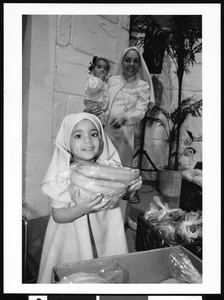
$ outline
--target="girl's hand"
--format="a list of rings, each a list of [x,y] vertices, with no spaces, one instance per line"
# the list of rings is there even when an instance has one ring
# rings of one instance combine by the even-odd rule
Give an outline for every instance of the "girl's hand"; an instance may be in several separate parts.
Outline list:
[[[107,77],[107,76],[108,75],[103,72],[102,71],[99,75],[99,78],[103,81],[105,81]]]
[[[125,116],[121,115],[122,116],[117,116],[117,118],[111,121],[110,124],[112,127],[119,128],[125,125],[125,124],[127,120]]]
[[[136,179],[130,182],[129,188],[128,192],[131,192],[137,190],[141,187],[143,182],[142,181],[142,177],[139,175],[139,177]],[[140,170],[135,170],[138,174],[139,174],[139,171]]]
[[[89,197],[82,198],[80,195],[80,191],[78,188],[77,191],[75,193],[75,199],[76,205],[77,205],[83,208],[85,214],[96,211],[98,211],[106,207],[109,201],[110,200],[102,202],[103,196],[102,194],[93,195]]]

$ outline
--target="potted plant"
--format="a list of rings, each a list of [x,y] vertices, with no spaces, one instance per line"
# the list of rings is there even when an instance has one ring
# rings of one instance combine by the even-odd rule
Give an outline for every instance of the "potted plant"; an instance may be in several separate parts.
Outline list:
[[[169,174],[166,180],[168,185],[168,196],[172,196],[169,192],[173,181],[175,189],[173,196],[180,196],[182,173],[179,169],[179,159],[183,152],[180,154],[180,139],[181,127],[188,116],[196,117],[201,116],[202,100],[195,101],[194,97],[188,97],[183,100],[182,93],[182,86],[184,74],[189,74],[189,66],[195,64],[195,54],[202,51],[202,43],[198,41],[201,36],[201,20],[200,16],[179,15],[174,15],[169,18],[167,27],[163,28],[154,16],[138,16],[135,21],[141,30],[145,33],[144,37],[138,38],[138,44],[143,45],[144,52],[143,55],[147,63],[147,56],[151,56],[151,64],[148,62],[148,68],[151,73],[156,70],[160,73],[161,61],[165,52],[167,53],[174,63],[175,67],[175,71],[178,81],[178,93],[177,106],[171,113],[161,107],[155,106],[154,111],[161,112],[160,116],[151,117],[152,121],[159,122],[166,132],[168,147],[168,160],[165,168]],[[165,183],[161,181],[165,178],[163,170],[157,170],[160,192],[162,188],[166,192]],[[187,132],[192,142],[194,137],[191,132]]]
[[[185,147],[182,151],[177,153],[176,147],[178,131],[181,127],[188,116],[196,117],[201,116],[202,104],[202,100],[194,101],[193,97],[182,100],[180,105],[175,109],[171,113],[161,107],[155,106],[154,109],[155,113],[157,111],[161,113],[161,116],[157,117],[150,117],[150,122],[158,122],[163,128],[166,134],[166,139],[168,147],[168,158],[166,166],[162,169],[157,169],[159,189],[162,194],[166,196],[176,197],[180,196],[182,177],[182,172],[179,168],[179,161],[180,157],[184,154],[185,150],[191,145],[194,140],[193,132],[187,131],[189,141]],[[175,164],[175,159],[179,160],[177,168]]]

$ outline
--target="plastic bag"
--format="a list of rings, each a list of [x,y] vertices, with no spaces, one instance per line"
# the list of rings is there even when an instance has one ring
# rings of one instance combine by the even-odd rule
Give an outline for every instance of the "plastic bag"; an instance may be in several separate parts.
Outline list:
[[[124,269],[116,263],[114,263],[102,269],[98,272],[97,273],[87,272],[80,272],[71,274],[66,276],[61,279],[58,283],[62,284],[63,283],[67,284],[80,283],[123,283],[125,279],[125,276],[127,276],[127,270]]]
[[[109,209],[114,207],[118,204],[119,200],[123,197],[129,188],[127,183],[122,182],[114,180],[117,171],[124,168],[105,166],[104,167],[97,164],[91,164],[87,165],[82,170],[81,166],[83,165],[76,164],[70,167],[70,184],[69,189],[72,197],[75,202],[75,193],[79,188],[80,192],[80,197],[82,201],[87,201],[95,195],[100,193],[103,195],[102,202],[106,204],[103,209]],[[100,173],[101,169],[103,169],[105,173],[105,179]],[[113,178],[111,180],[106,177]],[[109,174],[109,169],[112,174]],[[106,175],[108,171],[108,177]]]
[[[169,254],[168,259],[168,263],[171,276],[173,278],[179,282],[182,283],[202,283],[202,276],[196,269],[187,255],[180,249],[175,249]]]
[[[156,206],[154,202],[150,204],[150,209],[144,213],[144,217],[169,243],[176,244],[186,242],[194,242],[202,239],[202,211],[192,212],[187,212],[179,208],[170,209],[167,203],[163,204],[158,196],[155,196],[154,199],[157,205]]]
[[[184,220],[180,223],[178,224],[177,231],[180,236],[184,238],[184,240],[188,242],[192,242],[196,240],[197,239],[201,239],[202,237],[202,212],[200,211],[195,212],[191,211],[191,212],[186,213]]]
[[[92,273],[78,272],[80,273],[77,273],[71,274],[62,278],[59,282],[59,284],[66,284],[83,283],[110,283],[110,282],[99,275]]]
[[[193,182],[201,187],[202,187],[202,174],[200,175],[195,176],[192,178],[192,182]]]
[[[176,226],[175,222],[167,221],[161,221],[163,222],[155,223],[153,225],[164,237],[164,238],[170,242],[172,242],[177,243],[175,242],[176,238]]]
[[[128,271],[116,263],[114,263],[110,265],[100,270],[101,271],[97,274],[108,280],[111,283],[124,283],[126,276],[127,278]]]
[[[153,198],[156,204],[156,205],[153,203],[150,204],[150,208],[149,210],[145,212],[144,217],[146,220],[151,221],[160,221],[170,219],[174,220],[174,221],[183,216],[186,212],[179,208],[169,208],[168,204],[167,203],[163,204],[158,196],[153,197]]]
[[[186,180],[190,182],[192,181],[193,182],[201,186],[202,186],[202,170],[198,169],[194,169],[192,170],[187,170],[183,171],[183,173],[182,177]]]

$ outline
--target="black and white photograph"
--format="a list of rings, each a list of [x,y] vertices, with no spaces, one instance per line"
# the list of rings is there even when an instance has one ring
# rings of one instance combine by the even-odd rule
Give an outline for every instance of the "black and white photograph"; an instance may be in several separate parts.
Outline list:
[[[4,230],[4,279],[3,294],[29,294],[31,300],[50,294],[88,294],[99,295],[97,300],[147,300],[202,300],[202,294],[221,294],[221,260],[220,133],[220,74],[221,60],[220,3],[183,4],[179,3],[149,4],[85,4],[26,4],[4,3],[4,12]],[[180,294],[180,296],[150,296],[150,294]],[[195,294],[195,296],[181,296],[181,294]],[[112,294],[124,294],[123,298]]]

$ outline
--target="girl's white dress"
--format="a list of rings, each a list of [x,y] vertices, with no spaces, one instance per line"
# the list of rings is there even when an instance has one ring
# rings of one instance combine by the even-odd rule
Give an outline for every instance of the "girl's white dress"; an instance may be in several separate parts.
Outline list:
[[[87,80],[86,84],[85,85],[85,95],[84,104],[87,106],[93,104],[100,104],[101,107],[104,112],[108,106],[109,100],[108,86],[106,82],[107,81],[103,81],[99,78],[95,76],[91,75]]]
[[[87,108],[92,106],[99,105],[103,111],[103,112],[107,109],[109,101],[109,98],[108,85],[106,82],[95,76],[91,75],[87,80],[86,84],[85,85],[85,95],[84,104]],[[99,117],[99,120],[100,118],[102,124],[105,125],[105,119],[103,114],[102,113]]]
[[[70,262],[95,258],[95,251],[98,257],[102,257],[127,253],[128,251],[126,239],[120,207],[119,206],[109,210],[105,210],[88,214],[81,217],[72,222],[64,224],[59,224],[55,222],[51,215],[47,228],[42,253],[37,283],[51,283],[52,269],[55,265]],[[42,187],[42,192],[52,199],[52,207],[60,208],[75,205],[71,198],[68,188],[69,181],[56,181],[56,175],[60,172],[64,172],[69,169],[71,155],[69,151],[70,147],[70,137],[72,130],[77,123],[84,119],[89,119],[95,124],[99,131],[104,146],[103,151],[97,161],[100,163],[120,162],[118,154],[112,143],[104,133],[102,125],[96,116],[86,113],[79,113],[66,116],[63,121],[58,133],[55,144],[56,144],[55,150],[48,170],[43,182]],[[93,239],[95,246],[91,243]]]
[[[58,264],[95,258],[93,246],[91,242],[91,238],[88,220],[88,216],[91,225],[98,257],[102,257],[126,253],[128,252],[126,242],[122,217],[120,207],[115,208],[110,210],[94,213],[81,217],[70,223],[62,224],[55,223],[51,215],[46,232],[44,244],[41,259],[38,278],[38,283],[51,283],[52,268]],[[97,222],[97,226],[93,225]]]

